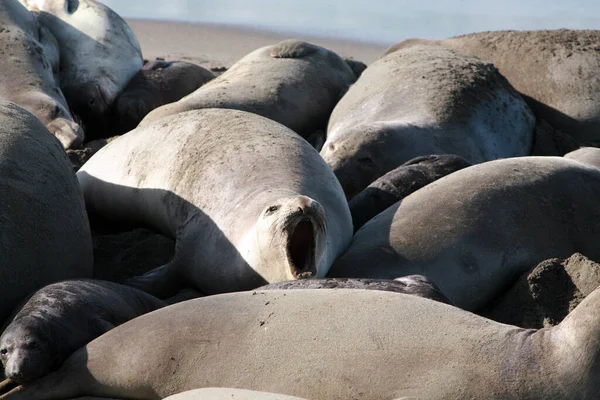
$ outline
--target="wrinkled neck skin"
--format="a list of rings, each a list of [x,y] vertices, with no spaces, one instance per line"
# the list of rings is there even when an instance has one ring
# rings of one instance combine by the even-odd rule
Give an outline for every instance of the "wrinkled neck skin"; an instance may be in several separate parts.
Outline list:
[[[319,203],[309,197],[288,192],[270,192],[259,195],[266,197],[268,201],[256,202],[263,206],[256,218],[256,222],[248,232],[242,237],[238,248],[245,261],[269,283],[307,278],[322,277],[328,272],[327,253],[327,224],[324,209]]]

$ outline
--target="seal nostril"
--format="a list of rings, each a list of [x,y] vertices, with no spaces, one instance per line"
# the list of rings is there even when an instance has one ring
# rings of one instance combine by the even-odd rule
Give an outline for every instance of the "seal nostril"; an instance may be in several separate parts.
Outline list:
[[[303,207],[298,207],[298,209],[299,213],[303,215],[304,214],[304,210]]]

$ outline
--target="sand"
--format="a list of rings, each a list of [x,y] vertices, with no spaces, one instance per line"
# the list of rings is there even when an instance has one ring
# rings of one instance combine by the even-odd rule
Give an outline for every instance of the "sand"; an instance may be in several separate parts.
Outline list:
[[[354,41],[320,38],[308,35],[300,35],[296,34],[288,35],[279,33],[232,26],[212,24],[198,24],[182,22],[152,21],[148,20],[126,19],[141,45],[143,54],[146,59],[152,59],[159,57],[169,60],[182,60],[194,62],[208,68],[228,67],[247,54],[261,47],[272,44],[285,39],[294,38],[304,40],[324,47],[337,52],[340,56],[361,61],[368,64],[377,59],[385,50],[388,46],[381,44],[366,43]]]

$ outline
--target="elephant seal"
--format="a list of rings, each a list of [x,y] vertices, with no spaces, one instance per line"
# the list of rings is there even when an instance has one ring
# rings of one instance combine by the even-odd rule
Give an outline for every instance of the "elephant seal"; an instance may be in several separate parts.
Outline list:
[[[251,112],[268,118],[284,125],[305,137],[326,126],[329,116],[335,105],[351,84],[355,82],[356,76],[348,64],[334,52],[312,44],[296,40],[285,40],[274,45],[263,47],[244,57],[223,74],[194,92],[175,103],[162,106],[148,114],[140,124],[141,126],[166,116],[195,109],[214,108],[227,108]]]
[[[329,277],[393,278],[405,275],[420,274],[430,278],[455,305],[468,310],[479,310],[533,265],[550,258],[567,257],[578,251],[594,259],[600,258],[600,252],[595,239],[599,228],[600,210],[595,206],[600,200],[600,170],[562,157],[521,157],[493,161],[469,167],[451,174],[418,190],[371,220],[357,232],[349,249],[332,266]]]
[[[499,158],[530,155],[533,143],[535,119],[529,107],[493,65],[484,63],[472,56],[467,56],[441,46],[416,45],[403,48],[371,64],[335,107],[329,122],[326,141],[320,154],[332,168],[350,199],[378,178],[414,157],[432,154],[455,154],[472,163],[479,163]]]
[[[274,283],[257,288],[256,291],[269,290],[289,290],[312,289],[356,289],[388,291],[392,292],[410,294],[446,303],[451,304],[447,298],[439,289],[435,284],[425,277],[420,275],[412,275],[391,280],[387,279],[338,278],[310,279],[306,279]]]
[[[2,301],[0,305],[0,324],[5,320],[19,303],[28,295],[43,286],[60,280],[92,277],[92,239],[82,194],[67,156],[59,142],[32,114],[12,103],[0,102],[0,190],[2,201],[0,208],[0,290]]]
[[[349,205],[353,221],[354,232],[358,231],[363,225],[378,214],[410,194],[432,182],[456,171],[473,165],[461,157],[453,155],[429,155],[414,158],[382,176],[349,201]]]
[[[141,69],[131,80],[117,98],[113,107],[113,117],[117,125],[109,131],[110,135],[119,135],[134,129],[149,112],[162,105],[175,102],[194,91],[215,77],[211,72],[195,64],[181,61],[170,62],[163,60],[154,60],[146,63]]]
[[[587,144],[596,145],[600,144],[600,96],[600,82],[596,79],[600,72],[600,30],[577,30],[560,29],[554,30],[520,31],[497,31],[476,33],[454,37],[436,42],[464,53],[473,55],[485,61],[492,62],[520,93],[521,92],[536,116],[547,121],[556,128]],[[394,51],[400,44],[388,49],[387,53]]]
[[[171,295],[185,282],[206,295],[222,292],[251,289],[269,283],[307,277],[324,277],[333,261],[349,246],[352,235],[351,216],[341,188],[333,173],[310,144],[289,129],[269,119],[247,112],[224,109],[205,109],[176,114],[130,132],[111,142],[92,157],[77,173],[88,209],[106,217],[143,222],[176,239],[176,255],[170,263],[136,279],[126,282],[161,298]]]
[[[35,17],[16,0],[5,0],[0,5],[0,45],[2,49],[2,73],[0,89],[0,98],[17,104],[33,114],[45,125],[47,129],[57,137],[65,149],[78,147],[82,144],[84,137],[83,129],[74,121],[62,92],[58,86],[59,54],[58,43],[52,34],[45,28],[39,25]]]
[[[584,163],[595,167],[600,168],[600,149],[593,147],[584,147],[577,150],[568,153],[564,155],[564,158],[570,159]]]
[[[501,324],[449,305],[415,296],[377,291],[340,289],[336,290],[312,290],[245,292],[218,295],[176,304],[132,320],[112,330],[74,353],[58,371],[30,385],[16,388],[0,400],[35,400],[68,399],[78,396],[119,397],[130,399],[157,400],[193,387],[241,387],[251,390],[273,392],[310,399],[358,399],[387,400],[405,396],[421,399],[592,399],[600,389],[596,376],[597,338],[600,333],[600,290],[593,291],[558,327],[536,331]],[[373,383],[373,371],[377,371],[377,384]],[[174,336],[173,327],[180,327]]]
[[[110,110],[118,94],[122,91],[133,76],[142,68],[143,60],[140,46],[133,32],[125,21],[106,5],[94,0],[19,0],[37,14],[41,24],[49,29],[58,40],[60,47],[60,65],[61,87],[72,110],[83,122],[88,140],[101,134],[105,128],[103,122],[109,117]]]
[[[184,392],[182,393],[167,397],[165,400],[304,400],[294,396],[290,396],[279,394],[253,391],[249,390],[229,388],[204,388]]]
[[[127,321],[167,305],[159,299],[137,289],[111,282],[95,280],[70,280],[49,285],[37,291],[27,302],[0,336],[0,358],[4,367],[6,377],[17,383],[31,382],[57,369],[68,356],[78,349],[106,332]]]

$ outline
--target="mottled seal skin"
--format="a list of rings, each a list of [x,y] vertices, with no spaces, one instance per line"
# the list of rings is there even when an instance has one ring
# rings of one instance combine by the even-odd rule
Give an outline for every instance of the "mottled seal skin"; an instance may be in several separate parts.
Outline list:
[[[194,91],[215,77],[211,72],[195,64],[181,61],[152,60],[146,63],[140,72],[135,75],[115,101],[113,112],[113,117],[117,124],[109,133],[113,135],[123,134],[135,128],[146,115],[156,108],[166,104],[175,102]]]
[[[455,154],[472,163],[479,163],[499,158],[530,155],[533,142],[535,119],[527,104],[493,65],[485,63],[474,57],[465,55],[441,46],[415,44],[407,46],[371,64],[335,107],[329,122],[326,141],[320,154],[332,168],[350,199],[378,178],[414,157],[433,154]]]
[[[164,308],[121,325],[80,349],[56,372],[31,385],[18,387],[0,400],[35,400],[68,399],[82,395],[147,400],[158,400],[194,387],[241,387],[249,390],[273,392],[309,399],[362,399],[383,400],[411,397],[424,400],[453,399],[594,399],[600,389],[597,377],[600,291],[594,291],[559,325],[551,329],[529,330],[498,323],[449,305],[415,296],[379,291],[339,289],[249,292],[225,294],[193,300]],[[373,384],[373,370],[380,378]],[[181,327],[173,336],[174,327]]]
[[[141,126],[166,116],[195,109],[212,108],[225,108],[247,111],[266,117],[282,124],[304,137],[326,126],[329,116],[335,105],[351,84],[355,82],[356,76],[348,64],[335,53],[319,46],[296,40],[285,40],[274,45],[263,47],[244,57],[223,74],[194,92],[175,103],[163,106],[150,113],[140,124]]]
[[[600,98],[596,95],[600,90],[600,82],[596,79],[600,72],[600,53],[596,50],[600,45],[600,30],[579,30],[560,29],[554,30],[519,31],[494,31],[469,34],[437,41],[446,46],[493,63],[517,90],[521,92],[537,117],[544,119],[556,128],[587,144],[596,145],[600,144]],[[387,49],[387,53],[393,52],[397,45]]]
[[[324,277],[333,262],[348,246],[352,236],[351,216],[341,188],[333,173],[310,144],[288,128],[266,118],[247,112],[223,109],[208,109],[176,114],[130,132],[111,142],[92,157],[77,173],[89,210],[113,219],[125,219],[142,222],[171,237],[176,238],[176,255],[170,263],[146,275],[127,282],[161,298],[171,295],[184,283],[207,295],[221,292],[250,289],[269,283],[308,277]]]
[[[22,5],[16,0],[7,0],[0,3],[0,53],[2,74],[1,78],[0,93],[1,98],[15,103],[32,113],[58,138],[65,149],[79,147],[84,140],[84,133],[80,126],[74,121],[62,92],[58,86],[59,54],[58,44],[52,33],[38,23],[35,17]]]
[[[600,168],[600,149],[593,147],[585,147],[568,153],[564,155],[564,158],[570,159],[590,165],[595,167]]]
[[[57,369],[68,356],[81,347],[113,328],[129,320],[167,305],[164,302],[140,290],[111,282],[95,280],[70,280],[49,285],[37,291],[16,315],[0,337],[0,356],[7,378],[19,383],[31,382]]]
[[[392,292],[410,294],[450,304],[450,302],[433,282],[421,275],[411,275],[393,280],[387,279],[342,278],[307,279],[275,283],[263,286],[257,289],[257,291],[266,290],[291,290],[314,289],[358,289],[388,291]]]
[[[227,388],[204,388],[184,392],[182,393],[167,397],[165,400],[305,400],[294,396],[289,396],[280,394],[254,391],[241,389]]]
[[[0,291],[1,295],[0,310],[0,325],[26,296],[45,285],[64,279],[92,277],[92,242],[89,225],[82,194],[67,156],[59,142],[42,124],[35,116],[12,103],[0,102],[0,191],[2,200],[0,208]]]
[[[353,221],[354,232],[358,231],[363,225],[378,214],[410,194],[432,182],[458,170],[473,165],[463,158],[455,155],[429,155],[414,158],[382,176],[349,201],[349,205]]]
[[[600,169],[560,157],[521,157],[493,161],[473,166],[453,173],[430,184],[408,196],[371,220],[357,232],[349,249],[332,266],[329,277],[393,278],[405,275],[420,274],[430,278],[455,305],[468,310],[479,310],[533,265],[550,258],[567,257],[578,251],[594,259],[600,258],[600,250],[596,242],[599,226],[600,210],[595,206],[600,200]]]
[[[139,44],[133,32],[124,20],[106,5],[94,0],[19,0],[37,14],[41,24],[49,29],[57,39],[60,46],[60,85],[72,110],[83,122],[88,140],[93,139],[106,128],[101,122],[109,118],[111,107],[118,95],[137,72],[142,68],[143,60]]]

